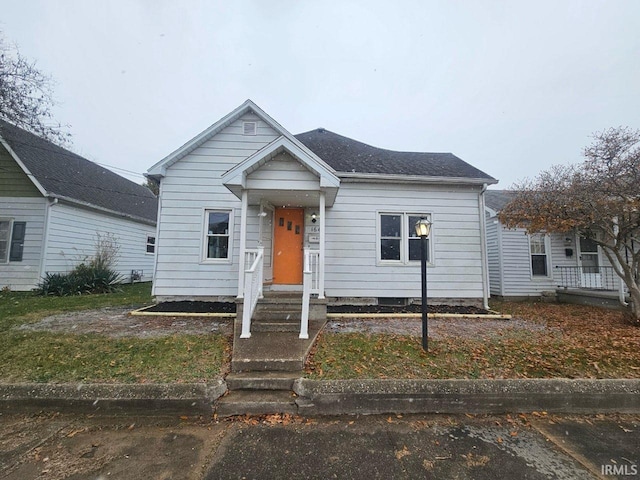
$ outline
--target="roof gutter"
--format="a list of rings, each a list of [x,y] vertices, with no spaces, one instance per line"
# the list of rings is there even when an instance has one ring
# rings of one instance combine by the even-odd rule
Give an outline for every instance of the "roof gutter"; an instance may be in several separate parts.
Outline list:
[[[458,184],[485,186],[498,183],[498,180],[491,178],[452,177],[432,176],[406,175],[344,172],[337,172],[337,176],[346,183],[368,182],[369,183],[402,183],[419,184],[460,185]]]

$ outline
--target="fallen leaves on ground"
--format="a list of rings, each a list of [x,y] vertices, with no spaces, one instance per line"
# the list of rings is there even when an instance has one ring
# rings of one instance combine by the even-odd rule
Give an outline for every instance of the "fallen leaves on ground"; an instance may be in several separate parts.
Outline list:
[[[323,333],[307,366],[307,373],[312,377],[329,379],[352,378],[620,378],[640,378],[640,328],[631,325],[626,321],[624,312],[588,306],[539,303],[505,303],[498,304],[497,309],[523,321],[545,326],[538,329],[505,328],[500,334],[489,337],[480,335],[476,338],[453,337],[429,341],[429,352],[422,351],[421,339],[412,336],[380,333]]]

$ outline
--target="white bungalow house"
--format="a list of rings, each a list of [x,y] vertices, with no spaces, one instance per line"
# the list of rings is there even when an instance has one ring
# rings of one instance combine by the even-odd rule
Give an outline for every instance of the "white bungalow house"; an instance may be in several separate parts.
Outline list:
[[[620,300],[624,300],[624,286],[606,257],[598,246],[591,240],[572,233],[560,234],[527,234],[526,230],[521,228],[508,228],[499,222],[498,214],[513,196],[512,191],[502,190],[486,190],[485,195],[487,245],[491,296],[501,298],[516,300],[546,296],[557,297],[562,301],[586,303],[603,305],[608,304],[617,305]]]
[[[151,280],[154,258],[157,212],[157,199],[148,189],[124,178],[82,157],[4,121],[0,121],[0,287],[19,291],[33,289],[46,273],[66,273],[82,260],[94,254],[99,236],[108,236],[117,243],[119,250],[115,269],[126,279]]]
[[[329,302],[377,303],[407,301],[421,297],[420,246],[413,227],[423,216],[433,222],[428,251],[428,290],[429,302],[486,305],[489,291],[484,238],[484,210],[483,193],[487,185],[498,181],[450,153],[425,153],[397,152],[373,147],[320,128],[294,136],[249,100],[149,169],[148,176],[160,181],[160,208],[153,294],[160,300],[228,300],[261,294],[264,290],[303,291],[303,277],[309,280],[309,291]]]

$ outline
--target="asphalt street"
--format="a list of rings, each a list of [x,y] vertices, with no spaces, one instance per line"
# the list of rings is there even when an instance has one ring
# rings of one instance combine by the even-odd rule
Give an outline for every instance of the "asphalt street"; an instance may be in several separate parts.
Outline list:
[[[553,415],[537,412],[523,415],[482,416],[400,415],[302,418],[288,416],[244,417],[222,420],[180,417],[107,417],[86,415],[36,414],[0,414],[0,479],[279,479],[283,478],[394,479],[434,478],[441,479],[551,479],[640,478],[640,415],[599,415],[583,416]]]

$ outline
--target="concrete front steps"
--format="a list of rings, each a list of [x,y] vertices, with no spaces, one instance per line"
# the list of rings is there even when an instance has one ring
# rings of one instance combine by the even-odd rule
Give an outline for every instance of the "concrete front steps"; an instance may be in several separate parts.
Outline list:
[[[296,397],[292,390],[294,381],[302,375],[302,371],[298,372],[252,372],[230,373],[226,379],[228,390],[227,395],[219,399],[216,406],[216,414],[220,417],[243,415],[280,414],[297,414]]]
[[[216,414],[221,417],[250,414],[254,415],[284,413],[297,414],[296,397],[292,390],[294,380],[303,376],[304,364],[314,342],[326,321],[326,301],[313,299],[310,306],[309,339],[299,339],[302,300],[301,293],[265,292],[264,298],[259,300],[251,325],[251,337],[247,339],[239,339],[242,323],[242,308],[240,303],[234,327],[234,338],[231,368],[231,372],[226,379],[229,392],[216,403]]]

